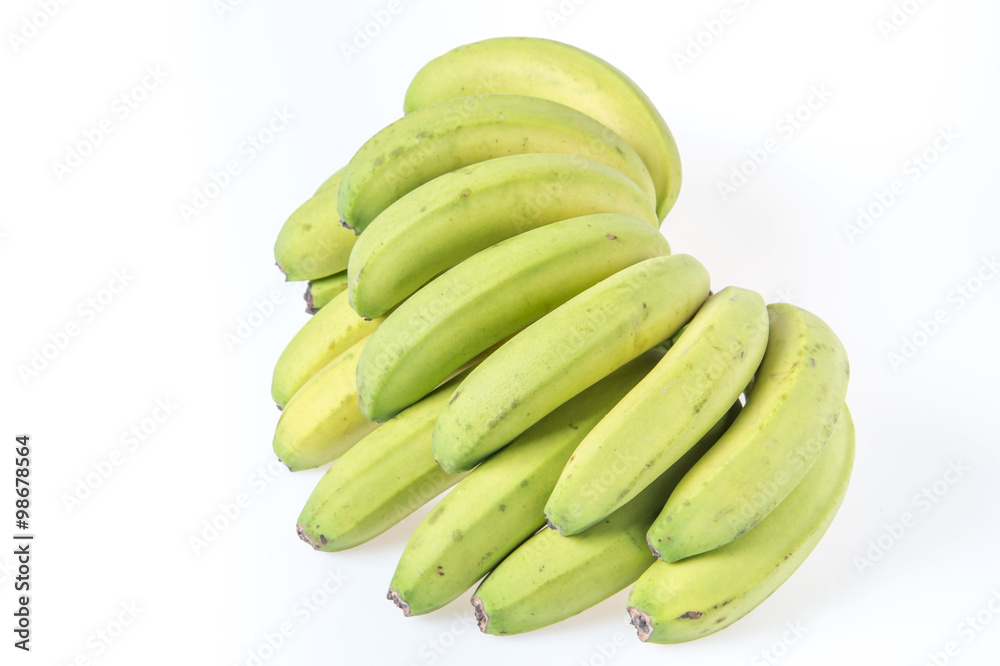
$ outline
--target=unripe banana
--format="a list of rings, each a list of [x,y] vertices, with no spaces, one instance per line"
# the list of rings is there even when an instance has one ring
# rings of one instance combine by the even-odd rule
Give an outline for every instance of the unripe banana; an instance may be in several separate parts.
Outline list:
[[[708,299],[659,363],[584,439],[568,463],[546,505],[547,520],[563,535],[578,534],[622,506],[675,462],[711,428],[740,395],[760,365],[768,339],[768,315],[764,299],[756,292],[729,286]],[[603,493],[595,490],[595,480],[607,477],[609,470],[617,477],[615,483],[604,486]]]
[[[480,251],[517,234],[564,219],[599,213],[622,213],[641,218],[657,229],[656,213],[640,189],[624,175],[602,163],[574,155],[531,153],[487,160],[441,176],[421,186],[394,202],[365,230],[351,254],[348,269],[350,301],[357,313],[371,317],[381,316],[434,277]]]
[[[448,474],[437,465],[431,452],[430,440],[434,422],[461,379],[459,375],[369,434],[351,448],[327,470],[310,496],[297,521],[297,532],[302,539],[319,551],[339,551],[359,545],[384,532],[461,480],[466,474]]]
[[[661,234],[643,220],[623,214],[601,214],[572,218],[525,232],[473,255],[417,291],[386,318],[365,347],[358,365],[358,389],[361,409],[370,419],[382,421],[423,397],[460,366],[491,345],[525,327],[570,298],[624,268],[648,258],[670,254],[670,246]]]
[[[478,162],[502,156],[527,153],[558,153],[583,156],[605,164],[629,177],[640,187],[653,207],[656,195],[648,170],[634,149],[614,132],[584,113],[550,100],[522,95],[476,95],[455,99],[448,99],[405,115],[376,134],[360,148],[347,165],[340,186],[338,210],[346,225],[360,233],[387,207],[415,188],[441,175]]]
[[[665,217],[677,198],[681,182],[681,165],[677,147],[668,127],[654,105],[632,80],[615,67],[592,54],[570,45],[547,39],[504,37],[489,39],[459,47],[429,62],[414,77],[406,93],[404,110],[408,113],[449,98],[486,93],[515,93],[551,99],[577,109],[593,117],[623,137],[640,155],[652,176],[657,195],[657,209],[660,221]]]
[[[321,279],[309,280],[304,296],[307,305],[306,312],[311,315],[315,315],[318,311],[330,302],[334,297],[347,290],[347,272],[345,270]]]
[[[709,273],[691,256],[682,254],[649,259],[627,268],[593,286],[522,330],[469,374],[439,418],[432,438],[435,458],[448,472],[468,469],[504,445],[561,404],[674,333],[695,314],[709,294]]]
[[[847,354],[834,332],[818,317],[798,307],[787,304],[768,305],[770,323],[767,347],[743,412],[723,438],[690,471],[675,490],[648,535],[650,546],[663,560],[675,561],[725,545],[753,528],[778,505],[809,471],[834,429],[847,392],[849,369]]]
[[[320,278],[345,270],[347,266],[349,256],[357,238],[355,233],[341,224],[337,211],[338,189],[344,169],[341,169],[323,184],[314,196],[309,199],[291,214],[280,230],[274,248],[275,260],[288,281],[309,280]]]
[[[335,460],[379,425],[364,417],[358,406],[355,378],[358,358],[368,338],[363,338],[332,361],[305,383],[288,402],[281,414],[274,434],[273,449],[279,459],[292,471],[314,468]]]
[[[656,643],[679,643],[703,637],[725,628],[743,617],[761,603],[792,575],[819,542],[832,522],[847,491],[855,453],[855,432],[850,414],[845,404],[829,441],[808,473],[787,497],[750,532],[726,546],[676,562],[657,561],[637,581],[628,598],[628,612],[641,640]]]
[[[525,432],[512,443],[479,465],[448,494],[416,528],[405,547],[390,584],[388,597],[409,616],[426,613],[442,607],[467,591],[504,557],[546,523],[542,508],[566,461],[582,438],[659,360],[661,353],[652,349],[621,368],[557,409]]]
[[[553,624],[586,610],[623,589],[636,580],[655,560],[643,541],[643,535],[672,488],[691,465],[726,429],[741,407],[737,401],[720,421],[678,461],[631,500],[596,525],[573,537],[562,537],[554,530],[546,529],[534,535],[505,558],[482,582],[472,599],[480,629],[487,634],[502,635],[522,633]]]
[[[383,319],[368,319],[358,316],[349,305],[347,293],[343,292],[332,300],[323,310],[308,320],[292,339],[280,355],[273,372],[271,390],[272,398],[282,410],[295,393],[314,375],[360,340],[373,334]]]

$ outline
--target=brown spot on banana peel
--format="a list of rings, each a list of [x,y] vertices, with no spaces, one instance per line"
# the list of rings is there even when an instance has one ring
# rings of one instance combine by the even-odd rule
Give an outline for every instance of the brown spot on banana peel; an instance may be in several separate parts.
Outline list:
[[[698,619],[702,617],[704,613],[697,611],[689,611],[676,618],[679,619]]]

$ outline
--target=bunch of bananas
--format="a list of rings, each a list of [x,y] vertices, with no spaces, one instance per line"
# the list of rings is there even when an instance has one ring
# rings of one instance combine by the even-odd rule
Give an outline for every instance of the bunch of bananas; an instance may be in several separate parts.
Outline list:
[[[273,372],[272,395],[281,410],[273,450],[292,471],[330,464],[298,518],[298,536],[320,551],[337,551],[365,543],[451,488],[412,533],[389,584],[388,596],[407,616],[432,612],[476,587],[472,606],[482,631],[499,636],[532,630],[569,618],[633,584],[627,609],[642,641],[673,644],[711,634],[742,618],[789,578],[827,530],[845,495],[854,459],[854,428],[845,401],[849,371],[846,352],[834,332],[817,316],[790,304],[767,304],[759,294],[733,285],[712,293],[707,270],[692,256],[674,253],[658,228],[679,194],[680,162],[671,133],[652,103],[626,75],[590,53],[552,40],[500,37],[460,47],[424,65],[408,87],[402,117],[372,137],[286,221],[275,244],[276,261],[289,280],[308,280],[308,311],[314,314],[283,351]]]

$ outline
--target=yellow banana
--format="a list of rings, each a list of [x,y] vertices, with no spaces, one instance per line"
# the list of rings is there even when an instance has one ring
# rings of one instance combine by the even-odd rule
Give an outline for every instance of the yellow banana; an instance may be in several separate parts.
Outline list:
[[[709,294],[709,275],[696,259],[684,254],[649,259],[622,270],[585,291],[525,328],[471,372],[438,419],[432,440],[436,460],[448,471],[466,470],[501,447],[570,398],[675,333],[697,311]]]
[[[635,149],[646,165],[655,185],[658,216],[662,221],[676,201],[681,183],[681,163],[674,138],[659,112],[638,86],[622,72],[605,61],[581,49],[552,40],[526,37],[504,37],[485,40],[459,47],[429,62],[415,75],[406,92],[404,111],[409,113],[450,98],[483,93],[512,93],[542,97],[560,102],[588,114],[616,132]]]
[[[818,457],[835,426],[847,393],[849,370],[848,357],[839,339],[824,321],[801,308],[787,304],[768,305],[769,335],[766,350],[743,412],[726,434],[692,469],[678,485],[648,535],[650,546],[663,560],[674,561],[716,548],[744,535],[773,510],[802,479]]]
[[[634,149],[615,133],[585,113],[550,100],[522,95],[476,95],[442,101],[405,115],[376,134],[360,148],[347,165],[340,186],[338,210],[346,225],[360,233],[387,207],[415,188],[437,177],[471,164],[502,156],[527,153],[561,153],[586,157],[605,164],[629,177],[641,188],[650,202],[655,202],[655,191],[648,170]]]
[[[829,441],[808,473],[783,501],[752,530],[739,539],[722,547],[676,562],[657,561],[639,578],[629,595],[628,612],[641,640],[656,643],[679,643],[707,636],[734,623],[759,605],[794,573],[821,539],[834,519],[848,488],[855,452],[855,432],[850,414],[845,404]]]
[[[371,419],[382,421],[423,397],[460,366],[491,345],[525,327],[570,298],[624,268],[650,257],[669,255],[670,246],[661,234],[643,220],[623,214],[601,214],[573,218],[530,230],[477,253],[418,290],[387,317],[365,347],[358,365],[358,391],[362,412]]]
[[[325,182],[315,194],[292,213],[280,229],[274,248],[274,256],[279,268],[289,281],[318,279],[346,269],[350,253],[357,239],[356,233],[342,225],[337,212],[337,205],[339,186],[344,170],[343,168]]]
[[[340,551],[363,543],[382,533],[462,479],[466,474],[448,474],[437,465],[431,452],[430,440],[435,420],[461,379],[460,374],[419,402],[377,428],[352,447],[328,469],[308,499],[297,520],[297,532],[302,539],[319,551]]]
[[[347,294],[343,292],[332,300],[326,307],[306,322],[284,349],[275,366],[272,377],[271,394],[277,405],[283,409],[290,399],[308,380],[361,339],[366,338],[374,332],[381,323],[381,318],[371,320],[358,316],[349,305]]]
[[[359,409],[355,382],[357,362],[367,338],[363,338],[324,367],[301,387],[288,402],[280,415],[273,441],[273,449],[280,460],[292,471],[313,468],[332,462],[379,425],[365,418]]]
[[[563,537],[554,530],[546,529],[534,535],[505,558],[481,583],[472,600],[480,628],[485,633],[496,635],[516,634],[541,628],[580,613],[632,584],[655,560],[643,541],[643,535],[672,488],[685,472],[724,431],[740,409],[740,402],[735,402],[719,423],[667,470],[633,498],[599,523],[575,536]]]
[[[391,581],[388,597],[408,615],[418,615],[438,609],[466,592],[508,553],[545,524],[543,506],[563,466],[581,439],[659,360],[662,353],[651,349],[560,407],[476,468],[441,501],[414,531],[403,552]]]
[[[545,508],[549,522],[564,535],[577,534],[616,510],[674,463],[710,429],[741,394],[759,367],[768,338],[768,315],[764,299],[756,292],[729,286],[709,298],[686,327],[658,365],[584,439],[563,472]]]

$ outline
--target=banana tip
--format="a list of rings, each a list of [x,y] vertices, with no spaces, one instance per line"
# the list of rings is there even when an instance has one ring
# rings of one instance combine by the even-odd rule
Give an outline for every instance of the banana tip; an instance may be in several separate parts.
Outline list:
[[[634,607],[628,607],[627,610],[631,619],[630,623],[636,628],[638,637],[641,641],[646,642],[652,632],[652,628],[649,616],[640,610]]]
[[[340,217],[340,222],[343,227],[348,230],[352,231],[356,236],[360,235],[358,231],[348,223],[346,219]]]
[[[320,545],[318,544],[306,533],[305,528],[301,525],[296,525],[296,531],[300,539],[310,545],[313,549],[318,550],[320,549]],[[321,539],[324,543],[326,539],[321,536]]]
[[[285,271],[280,262],[276,261],[275,264],[284,277],[286,282],[288,281],[287,273]]]
[[[561,536],[565,536],[558,526],[551,521],[553,520],[546,518],[546,527],[549,529],[553,529],[557,531]]]
[[[390,589],[385,597],[394,603],[399,608],[402,610],[405,617],[410,617],[410,612],[409,605],[403,600],[395,590]]]
[[[481,632],[486,633],[489,621],[489,616],[484,610],[482,602],[478,597],[474,596],[471,600],[473,607],[476,621]]]

